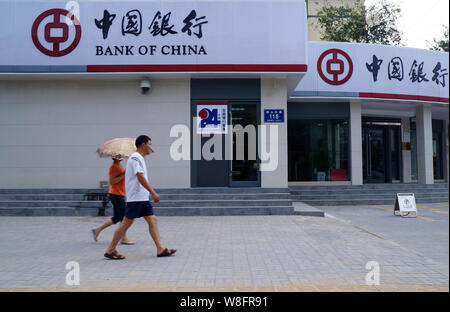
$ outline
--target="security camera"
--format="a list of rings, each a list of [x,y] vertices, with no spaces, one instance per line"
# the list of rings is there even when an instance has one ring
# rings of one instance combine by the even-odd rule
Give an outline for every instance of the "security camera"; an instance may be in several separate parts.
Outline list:
[[[151,84],[149,80],[147,79],[145,79],[141,81],[140,86],[142,93],[143,94],[147,93],[150,89],[151,88]]]

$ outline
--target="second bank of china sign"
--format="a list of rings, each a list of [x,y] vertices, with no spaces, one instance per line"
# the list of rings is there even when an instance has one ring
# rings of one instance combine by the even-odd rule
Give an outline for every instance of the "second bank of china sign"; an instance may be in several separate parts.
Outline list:
[[[96,65],[163,64],[193,64],[238,65],[242,64],[283,65],[286,71],[305,71],[306,57],[306,18],[304,1],[198,1],[96,2],[92,1],[48,2],[19,2],[9,1],[0,3],[0,27],[0,37],[3,43],[0,49],[0,65]]]

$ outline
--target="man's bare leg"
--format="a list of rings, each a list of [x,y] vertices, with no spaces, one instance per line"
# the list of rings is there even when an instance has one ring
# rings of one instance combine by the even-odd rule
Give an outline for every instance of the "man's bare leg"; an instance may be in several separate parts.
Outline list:
[[[95,237],[94,240],[96,240],[101,231],[102,231],[106,228],[112,225],[113,225],[113,221],[110,219],[107,220],[100,226],[94,229],[95,233]]]
[[[157,254],[160,254],[165,248],[161,242],[160,240],[160,236],[158,227],[157,223],[157,219],[155,215],[151,215],[153,216],[144,216],[144,218],[148,224],[149,228],[149,232],[157,248]]]
[[[114,233],[113,239],[112,240],[106,252],[108,254],[114,251],[121,238],[122,238],[128,229],[132,224],[134,220],[135,219],[128,219],[128,218],[124,216],[123,220],[120,224],[119,226]]]

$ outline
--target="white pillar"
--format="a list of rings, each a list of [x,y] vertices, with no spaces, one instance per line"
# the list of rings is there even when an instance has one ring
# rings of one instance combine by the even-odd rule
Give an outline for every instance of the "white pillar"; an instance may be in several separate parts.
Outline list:
[[[403,149],[407,146],[410,146],[411,140],[410,118],[402,118],[401,124],[402,152],[402,183],[412,183],[411,174],[411,149]]]
[[[351,180],[353,185],[363,185],[362,158],[362,134],[361,111],[361,105],[360,101],[356,100],[350,102],[350,154],[350,162]]]
[[[261,171],[261,188],[288,188],[288,157],[287,134],[287,104],[286,83],[286,79],[281,79],[261,78],[261,125],[278,127],[278,144],[277,161],[278,163],[275,170],[271,171]],[[284,123],[264,123],[264,109],[280,109],[284,110]],[[274,143],[276,142],[269,141],[270,136],[269,129],[266,130],[266,144],[267,150],[275,148]],[[262,148],[261,136],[259,136],[259,145],[258,150]],[[275,159],[271,159],[272,164]]]
[[[449,182],[449,129],[448,131],[449,125],[449,121],[444,119],[443,144],[444,149],[443,154],[444,174],[444,178],[446,182]]]
[[[423,104],[416,107],[416,122],[417,144],[417,152],[418,174],[418,184],[434,184],[433,169],[433,156],[432,133],[432,110],[430,105]]]

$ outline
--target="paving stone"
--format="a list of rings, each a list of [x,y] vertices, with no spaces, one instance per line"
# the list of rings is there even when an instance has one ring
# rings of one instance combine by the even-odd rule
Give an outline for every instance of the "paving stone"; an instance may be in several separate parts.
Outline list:
[[[170,217],[160,216],[158,220],[163,243],[168,247],[178,249],[173,257],[156,258],[156,250],[143,220],[137,220],[127,233],[137,244],[133,246],[118,245],[117,249],[128,258],[121,261],[108,261],[102,257],[113,234],[113,227],[106,229],[97,243],[93,242],[90,229],[102,223],[106,219],[99,217],[0,217],[0,227],[2,231],[0,262],[0,290],[17,290],[25,288],[49,291],[74,291],[99,289],[103,290],[174,291],[212,290],[223,291],[353,291],[387,291],[391,289],[436,291],[448,291],[449,277],[448,263],[419,253],[396,242],[378,237],[354,227],[339,219],[296,216],[268,216]],[[64,281],[68,272],[64,267],[68,261],[77,261],[80,266],[81,286],[67,286]],[[366,286],[367,262],[372,260],[380,263],[380,286]],[[448,240],[448,232],[434,239]]]

